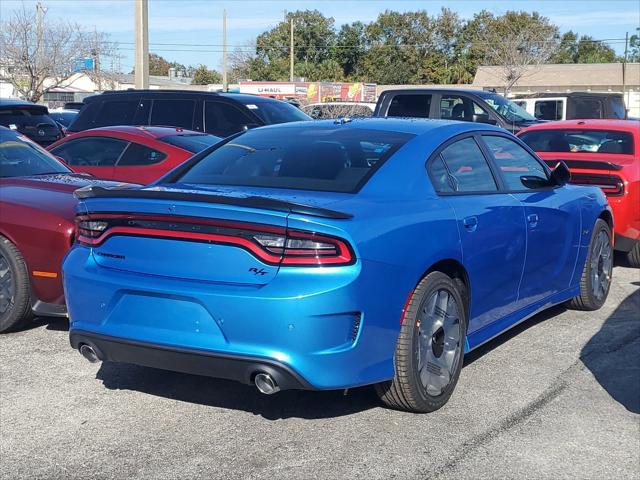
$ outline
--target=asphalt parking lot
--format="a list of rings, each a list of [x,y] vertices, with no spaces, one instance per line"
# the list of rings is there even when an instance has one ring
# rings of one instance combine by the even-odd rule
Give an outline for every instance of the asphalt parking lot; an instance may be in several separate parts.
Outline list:
[[[0,336],[0,477],[4,479],[29,478],[360,478],[582,478],[639,478],[640,467],[640,271],[618,265],[607,304],[598,312],[576,312],[557,307],[533,318],[467,357],[457,389],[448,405],[434,414],[416,415],[382,409],[370,387],[344,392],[282,392],[268,398],[253,388],[225,381],[120,364],[91,364],[69,348],[66,321],[40,319],[27,331]]]

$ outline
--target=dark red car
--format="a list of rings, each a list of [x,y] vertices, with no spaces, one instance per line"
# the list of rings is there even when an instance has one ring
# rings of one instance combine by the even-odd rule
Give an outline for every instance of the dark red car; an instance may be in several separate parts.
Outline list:
[[[99,178],[146,184],[153,182],[195,154],[220,141],[220,137],[204,133],[169,127],[150,127],[117,126],[86,130],[66,137],[48,147],[49,151],[64,162],[75,172],[89,173]]]
[[[76,200],[72,194],[76,189],[91,184],[114,185],[114,183],[96,180],[85,174],[75,174],[38,145],[17,132],[0,127],[0,332],[18,329],[26,324],[34,315],[65,316],[66,310],[61,279],[61,263],[74,238],[74,221]]]
[[[571,183],[599,186],[606,195],[614,215],[615,249],[625,253],[632,266],[640,267],[640,121],[634,120],[592,119],[594,120],[572,120],[537,124],[519,132],[518,136],[534,150],[552,168],[560,161],[564,161],[572,172]]]

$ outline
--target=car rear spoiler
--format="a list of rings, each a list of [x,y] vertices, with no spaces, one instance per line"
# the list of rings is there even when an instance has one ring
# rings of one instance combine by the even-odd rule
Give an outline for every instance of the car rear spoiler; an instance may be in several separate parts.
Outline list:
[[[74,191],[74,196],[80,200],[90,198],[128,198],[183,201],[231,205],[307,215],[335,219],[352,219],[352,214],[337,211],[298,203],[258,196],[238,197],[190,192],[173,191],[154,189],[122,188],[107,188],[96,186],[87,186]]]
[[[556,159],[552,160],[544,160],[549,167],[553,168],[560,162],[564,162],[569,168],[586,169],[617,170],[623,169],[623,166],[611,162],[601,161],[577,160],[571,160]]]

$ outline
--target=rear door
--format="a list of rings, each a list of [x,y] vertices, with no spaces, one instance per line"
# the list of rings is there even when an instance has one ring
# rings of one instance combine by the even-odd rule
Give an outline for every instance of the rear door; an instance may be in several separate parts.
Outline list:
[[[103,136],[97,136],[93,137],[83,137],[72,139],[52,149],[51,153],[62,159],[73,171],[78,172],[90,173],[98,178],[109,179],[114,179],[114,168],[117,162],[127,147],[130,142],[115,138]]]
[[[226,137],[243,130],[250,126],[259,126],[261,122],[257,119],[249,115],[242,107],[238,106],[233,103],[222,100],[208,100],[204,102],[204,131],[208,133],[222,137]]]
[[[523,205],[527,228],[527,252],[524,272],[519,293],[520,303],[524,306],[546,298],[553,294],[569,288],[574,274],[580,241],[581,225],[581,201],[569,187],[548,187],[548,172],[539,160],[513,139],[497,134],[486,134],[481,137],[493,157],[493,161],[499,171],[506,189]]]
[[[516,310],[519,284],[525,262],[526,232],[523,208],[519,201],[509,195],[499,191],[499,183],[491,169],[479,145],[477,136],[466,136],[448,144],[438,155],[430,160],[428,166],[429,174],[436,191],[447,200],[455,211],[463,252],[463,264],[467,270],[472,288],[469,333],[474,332]]]

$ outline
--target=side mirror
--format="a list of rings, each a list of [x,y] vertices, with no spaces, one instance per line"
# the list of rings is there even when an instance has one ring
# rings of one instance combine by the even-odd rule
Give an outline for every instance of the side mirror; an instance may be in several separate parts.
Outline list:
[[[498,124],[497,123],[496,119],[491,118],[489,114],[473,114],[472,117],[472,121],[476,123],[484,123],[494,125]]]
[[[567,184],[571,179],[571,173],[565,162],[562,161],[557,164],[552,173],[551,176],[552,181],[557,185],[561,186]]]

